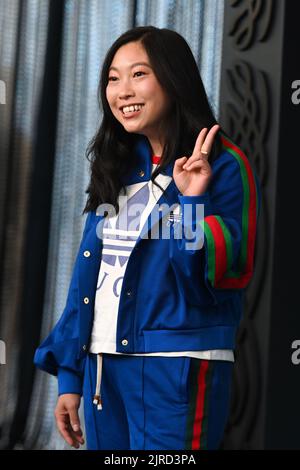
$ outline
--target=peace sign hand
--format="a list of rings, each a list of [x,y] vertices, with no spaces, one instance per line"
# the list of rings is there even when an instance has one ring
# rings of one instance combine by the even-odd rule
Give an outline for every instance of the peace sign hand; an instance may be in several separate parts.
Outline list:
[[[188,159],[185,156],[176,160],[174,165],[173,174],[174,181],[181,194],[185,196],[197,196],[203,194],[206,190],[212,176],[212,172],[210,164],[208,162],[208,157],[212,147],[215,136],[221,126],[215,124],[208,132],[208,128],[203,128],[198,135],[192,155]]]

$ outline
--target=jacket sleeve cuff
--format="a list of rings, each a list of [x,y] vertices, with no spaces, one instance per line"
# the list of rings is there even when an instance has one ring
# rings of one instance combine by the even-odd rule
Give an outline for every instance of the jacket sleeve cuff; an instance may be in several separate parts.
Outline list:
[[[68,369],[62,368],[58,368],[57,379],[58,377],[58,395],[60,395],[68,393],[80,394],[82,397],[82,379],[80,376]]]
[[[181,194],[178,195],[179,202],[182,208],[182,214],[184,214],[184,205],[187,204],[193,204],[194,206],[198,204],[204,204],[204,217],[208,216],[208,215],[212,214],[212,207],[210,197],[210,195],[208,191],[207,191],[201,195],[197,196],[185,196]]]

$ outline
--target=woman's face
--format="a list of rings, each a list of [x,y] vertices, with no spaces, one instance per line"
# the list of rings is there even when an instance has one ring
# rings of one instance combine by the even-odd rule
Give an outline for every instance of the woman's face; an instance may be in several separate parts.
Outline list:
[[[115,117],[123,126],[126,131],[145,135],[149,139],[152,149],[155,154],[160,154],[164,143],[164,121],[169,109],[169,98],[158,81],[151,66],[148,56],[140,42],[130,42],[120,47],[114,57],[109,70],[108,83],[106,89],[106,96],[111,110]],[[134,104],[143,105],[133,111],[126,107]]]

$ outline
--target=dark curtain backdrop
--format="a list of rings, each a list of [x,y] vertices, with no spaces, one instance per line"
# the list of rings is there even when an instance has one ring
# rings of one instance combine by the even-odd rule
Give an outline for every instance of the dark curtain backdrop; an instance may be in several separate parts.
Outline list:
[[[47,38],[45,46],[45,60],[40,83],[40,92],[34,104],[36,108],[36,117],[30,143],[23,141],[27,138],[16,125],[15,113],[22,112],[16,106],[17,88],[17,79],[23,71],[19,69],[24,27],[22,23],[27,12],[26,3],[21,1],[18,5],[17,35],[16,40],[14,80],[7,83],[11,89],[11,100],[6,104],[11,107],[10,114],[8,152],[1,154],[0,169],[3,178],[1,212],[1,291],[1,326],[10,313],[14,318],[14,323],[10,325],[10,336],[7,345],[7,357],[12,358],[10,352],[14,350],[14,365],[7,364],[8,374],[14,374],[18,386],[14,389],[13,408],[8,418],[12,422],[2,421],[0,430],[2,439],[6,429],[10,428],[9,437],[5,442],[5,447],[12,448],[21,436],[26,422],[32,390],[34,374],[32,359],[35,347],[39,340],[42,318],[50,228],[50,216],[55,148],[59,81],[64,1],[49,1]],[[27,153],[29,169],[25,184],[20,184],[23,163],[20,159]],[[30,154],[25,151],[30,144]],[[18,272],[18,279],[13,278]],[[39,90],[32,89],[34,94]],[[15,255],[16,249],[18,253],[17,259]],[[14,379],[10,376],[9,383]],[[19,243],[23,245],[16,248]]]
[[[33,366],[32,359],[36,345],[39,341],[41,328],[44,299],[50,228],[50,221],[55,151],[60,65],[62,42],[62,33],[64,5],[63,1],[50,1],[49,6],[49,12],[47,42],[45,54],[44,76],[41,86],[41,93],[38,105],[37,119],[32,151],[32,164],[26,220],[23,262],[21,278],[22,287],[17,312],[20,333],[19,342],[19,353],[17,359],[17,365],[18,385],[16,399],[16,407],[11,427],[8,446],[12,448],[23,434],[30,402],[35,371]]]

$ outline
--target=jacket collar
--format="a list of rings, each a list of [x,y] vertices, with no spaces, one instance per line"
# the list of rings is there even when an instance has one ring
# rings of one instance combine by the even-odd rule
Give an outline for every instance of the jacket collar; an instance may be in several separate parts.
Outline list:
[[[150,179],[152,170],[152,150],[149,141],[147,137],[143,135],[138,135],[137,139],[134,145],[133,155],[134,161],[133,167],[127,174],[122,177],[124,184],[127,185],[145,181],[147,181]],[[160,172],[163,174],[172,177],[173,171],[174,162],[171,162],[165,169]]]
[[[137,245],[143,237],[149,232],[155,224],[159,222],[161,218],[167,215],[171,210],[171,205],[178,202],[178,197],[179,191],[176,186],[173,177],[172,178],[174,162],[172,162],[160,173],[163,175],[171,178],[171,180],[164,192],[158,200],[155,208],[148,217],[144,225],[136,242]],[[122,179],[126,185],[149,180],[151,176],[152,166],[152,150],[148,139],[144,136],[139,136],[134,147],[133,157],[134,159],[134,165]],[[100,221],[99,229],[101,233],[104,220],[104,216],[96,212],[98,224]],[[162,206],[159,209],[158,206]]]

